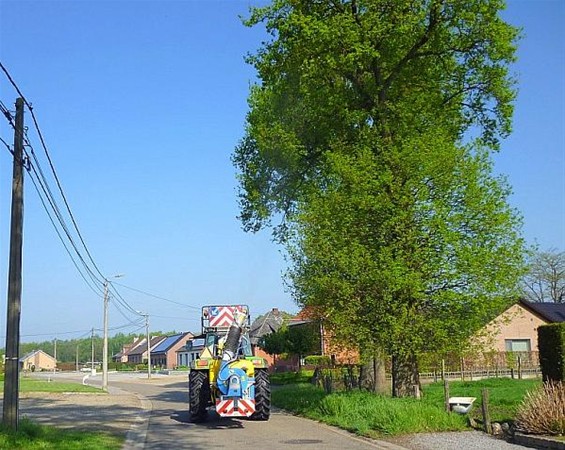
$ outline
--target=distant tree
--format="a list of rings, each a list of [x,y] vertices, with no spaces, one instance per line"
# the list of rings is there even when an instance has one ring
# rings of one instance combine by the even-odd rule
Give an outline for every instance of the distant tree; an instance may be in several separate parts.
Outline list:
[[[299,364],[299,369],[302,364],[302,358],[307,355],[314,354],[320,354],[321,350],[321,341],[320,328],[318,322],[307,323],[288,327],[288,352],[294,355],[298,356]]]
[[[286,353],[297,356],[299,360],[299,366],[300,368],[302,356],[320,353],[321,344],[321,340],[319,325],[315,322],[287,327],[288,326],[284,326],[279,330],[273,333],[265,335],[261,340],[259,346],[270,355],[280,355]]]
[[[280,355],[288,351],[288,331],[285,326],[277,331],[263,336],[262,337],[259,342],[259,347],[263,349],[267,354],[274,356]]]
[[[532,254],[528,262],[528,271],[522,281],[523,294],[526,299],[533,302],[546,302],[565,303],[565,251],[560,252],[553,248],[545,252],[539,251]]]

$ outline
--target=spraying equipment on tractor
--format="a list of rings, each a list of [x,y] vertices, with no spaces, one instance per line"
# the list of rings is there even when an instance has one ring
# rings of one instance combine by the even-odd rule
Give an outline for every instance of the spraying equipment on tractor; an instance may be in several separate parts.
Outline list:
[[[244,305],[222,306],[203,306],[201,316],[204,347],[199,358],[190,363],[189,386],[189,400],[191,420],[202,421],[207,417],[207,406],[214,406],[218,414],[223,417],[247,417],[257,420],[268,420],[270,415],[270,384],[265,359],[252,355],[248,333],[250,321],[248,307]]]

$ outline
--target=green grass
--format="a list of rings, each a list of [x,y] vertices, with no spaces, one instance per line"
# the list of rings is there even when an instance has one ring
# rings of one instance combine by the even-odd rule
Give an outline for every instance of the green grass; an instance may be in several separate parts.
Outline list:
[[[39,380],[41,379],[20,378],[20,392],[56,392],[103,393],[103,391],[97,388],[91,386],[83,385],[79,383],[66,382]]]
[[[321,389],[309,384],[299,384],[282,386],[272,391],[273,403],[277,406],[304,416],[360,434],[371,437],[393,436],[411,433],[453,431],[468,429],[466,416],[445,412],[444,403],[443,384],[437,383],[423,387],[423,399],[398,399],[361,391],[341,392],[328,395]],[[495,421],[500,420],[511,420],[526,391],[542,383],[538,380],[491,379],[482,381],[468,382],[450,382],[450,396],[472,396],[477,397],[471,416],[480,419],[481,404],[480,406],[481,388],[489,388],[491,420]]]
[[[51,449],[56,450],[117,450],[122,447],[124,440],[122,437],[112,435],[100,432],[64,430],[53,427],[38,425],[26,419],[21,419],[18,432],[13,432],[0,428],[0,449],[27,450]]]
[[[489,409],[491,420],[500,422],[513,420],[517,409],[527,391],[541,386],[541,380],[537,379],[531,379],[515,380],[508,378],[494,378],[477,381],[450,381],[449,388],[451,397],[456,396],[477,397],[471,412],[471,417],[482,420],[481,406],[482,407],[481,392],[484,387],[489,390]],[[442,406],[444,399],[444,390],[443,383],[433,383],[423,387],[425,400]]]
[[[82,430],[76,431],[41,425],[35,423],[27,419],[21,419],[18,432],[13,432],[0,426],[0,449],[14,449],[37,450],[41,449],[66,450],[116,450],[122,447],[125,438],[101,432],[87,431]],[[100,389],[71,382],[47,381],[47,380],[22,377],[20,381],[20,392],[65,392],[104,393]],[[3,382],[3,373],[0,379]],[[1,384],[0,390],[4,389]]]

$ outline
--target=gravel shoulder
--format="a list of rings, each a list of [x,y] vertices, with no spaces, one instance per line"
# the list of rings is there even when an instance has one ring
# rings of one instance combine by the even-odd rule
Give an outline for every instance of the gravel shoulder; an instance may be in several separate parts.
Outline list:
[[[41,424],[65,428],[102,431],[121,436],[125,436],[135,423],[142,408],[141,400],[136,396],[125,392],[108,394],[102,393],[27,393],[20,398],[20,417],[26,417]]]
[[[503,439],[491,436],[479,431],[465,431],[461,432],[425,433],[403,436],[396,438],[391,438],[386,440],[410,450],[433,450],[446,449],[469,450],[525,450],[523,446],[507,442]]]

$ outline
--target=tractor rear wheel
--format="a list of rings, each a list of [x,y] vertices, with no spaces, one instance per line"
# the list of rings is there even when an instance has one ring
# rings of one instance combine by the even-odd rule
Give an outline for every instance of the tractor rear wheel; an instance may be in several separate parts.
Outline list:
[[[255,412],[249,417],[253,420],[267,421],[270,416],[271,400],[271,390],[269,377],[267,371],[263,369],[257,369],[255,373]]]
[[[210,401],[210,389],[208,373],[207,371],[191,370],[189,376],[189,403],[190,417],[193,422],[201,422],[207,419],[208,413],[206,408]]]

